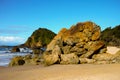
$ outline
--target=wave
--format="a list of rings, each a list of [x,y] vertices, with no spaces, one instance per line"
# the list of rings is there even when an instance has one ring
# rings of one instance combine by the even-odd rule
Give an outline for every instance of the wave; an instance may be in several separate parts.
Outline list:
[[[9,62],[0,62],[0,66],[8,66]]]

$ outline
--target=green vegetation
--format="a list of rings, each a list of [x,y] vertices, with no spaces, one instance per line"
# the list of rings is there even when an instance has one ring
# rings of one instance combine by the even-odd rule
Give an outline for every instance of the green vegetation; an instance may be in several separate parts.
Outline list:
[[[120,46],[120,25],[117,26],[113,28],[109,27],[102,31],[101,37],[102,38],[100,39],[104,41],[106,45],[113,46]]]
[[[53,32],[45,28],[40,28],[37,30],[35,30],[31,36],[32,37],[29,37],[25,44],[26,46],[32,48],[36,48],[43,47],[50,43],[50,42],[54,37],[56,34]]]

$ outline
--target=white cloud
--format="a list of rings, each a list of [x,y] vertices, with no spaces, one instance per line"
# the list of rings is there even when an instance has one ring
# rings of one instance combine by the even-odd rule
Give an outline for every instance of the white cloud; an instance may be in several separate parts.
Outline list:
[[[21,43],[24,43],[25,39],[20,37],[16,37],[16,36],[0,36],[0,42],[1,44],[4,45],[4,44],[8,44],[9,45],[9,44],[21,44]],[[1,43],[4,43],[4,44]],[[9,43],[9,44],[8,44]]]

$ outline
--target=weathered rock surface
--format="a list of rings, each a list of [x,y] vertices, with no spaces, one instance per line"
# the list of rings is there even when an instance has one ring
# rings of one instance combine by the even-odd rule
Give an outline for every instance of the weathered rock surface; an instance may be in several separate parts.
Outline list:
[[[79,63],[79,59],[78,56],[73,53],[69,54],[61,54],[61,60],[60,64],[78,64]]]
[[[22,56],[17,56],[13,58],[12,57],[11,63],[10,61],[9,66],[16,66],[25,64],[25,61],[24,61]]]
[[[45,52],[43,56],[44,58],[45,65],[51,65],[60,61],[59,57],[61,53],[60,47],[57,45],[56,45],[53,50],[49,52]]]
[[[48,64],[49,65],[57,63],[62,64],[75,64],[82,63],[80,64],[89,63],[94,63],[98,64],[105,63],[113,63],[115,60],[115,58],[118,58],[117,60],[119,60],[119,57],[115,57],[115,55],[113,55],[106,53],[107,50],[105,44],[100,39],[101,31],[99,26],[92,22],[82,22],[84,23],[79,23],[74,26],[73,26],[69,29],[68,30],[64,28],[60,31],[48,45],[46,51],[44,53],[44,62]],[[57,49],[56,47],[57,45]]]
[[[40,55],[36,54],[33,55],[29,54],[28,55],[22,56],[16,56],[12,58],[9,64],[9,66],[17,66],[21,65],[30,64],[30,65],[33,64],[37,65],[41,64],[42,58]]]

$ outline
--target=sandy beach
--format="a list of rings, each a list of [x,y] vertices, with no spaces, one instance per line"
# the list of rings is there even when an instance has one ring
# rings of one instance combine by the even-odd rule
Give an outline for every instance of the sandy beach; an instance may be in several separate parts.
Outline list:
[[[120,80],[120,64],[108,64],[100,65],[84,64],[80,64],[78,65],[54,65],[46,67],[42,66],[38,65],[40,66],[25,66],[9,67],[5,68],[1,67],[0,70],[0,80]]]
[[[86,64],[70,65],[61,65],[55,64],[57,65],[53,65],[45,67],[46,66],[40,65],[30,65],[32,66],[28,65],[12,67],[0,67],[0,80],[120,80],[120,64],[99,64],[101,65],[95,64]]]

